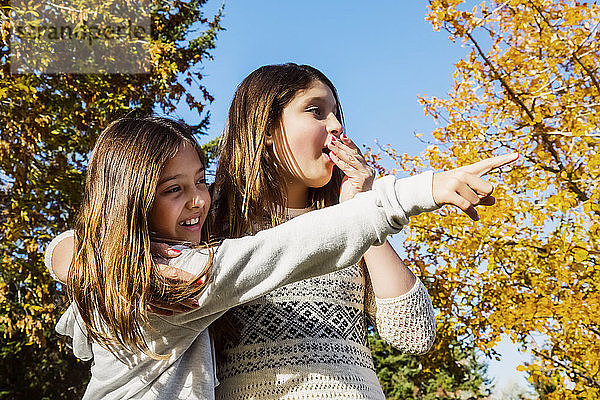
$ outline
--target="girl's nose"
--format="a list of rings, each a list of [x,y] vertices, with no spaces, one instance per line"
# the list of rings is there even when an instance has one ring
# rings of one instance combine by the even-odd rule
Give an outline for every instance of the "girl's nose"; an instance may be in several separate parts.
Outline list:
[[[204,206],[204,201],[200,195],[199,194],[195,194],[188,202],[188,207],[191,209],[199,208],[203,208]]]
[[[334,113],[330,113],[327,122],[327,128],[328,132],[335,136],[339,138],[342,132],[343,128],[337,117],[336,117]]]

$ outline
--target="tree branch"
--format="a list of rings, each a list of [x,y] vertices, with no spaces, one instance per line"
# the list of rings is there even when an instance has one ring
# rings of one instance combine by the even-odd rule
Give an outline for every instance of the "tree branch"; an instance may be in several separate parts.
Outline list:
[[[537,350],[531,349],[532,353],[552,363],[561,367],[575,375],[583,379],[587,382],[594,387],[600,388],[600,382],[597,381],[578,371],[573,367],[568,365],[545,354]]]
[[[500,82],[502,86],[507,92],[512,100],[523,109],[531,120],[531,121],[535,121],[535,117],[533,113],[523,102],[512,89],[507,83],[503,77],[498,71],[493,64],[487,57],[482,50],[478,43],[471,34],[470,32],[467,32],[467,36],[476,48],[479,54],[483,59],[493,73],[495,78]]]
[[[585,65],[583,63],[577,55],[576,53],[580,50],[583,44],[587,39],[573,51],[572,56],[576,63],[580,65],[586,72],[591,79],[594,85],[599,93],[600,95],[600,84],[597,79],[594,73]],[[554,28],[554,26],[550,23],[546,17],[536,4],[530,1],[530,3],[542,19],[550,28],[560,39],[561,41],[565,42],[565,41]]]

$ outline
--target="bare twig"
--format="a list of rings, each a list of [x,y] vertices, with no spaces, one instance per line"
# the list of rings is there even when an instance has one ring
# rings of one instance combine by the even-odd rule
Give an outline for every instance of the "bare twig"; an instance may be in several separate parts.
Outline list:
[[[535,349],[531,349],[532,353],[554,364],[563,368],[568,371],[574,375],[578,376],[583,379],[589,384],[594,387],[600,388],[600,382],[599,382],[584,374],[578,371],[573,367],[568,365],[545,354]]]

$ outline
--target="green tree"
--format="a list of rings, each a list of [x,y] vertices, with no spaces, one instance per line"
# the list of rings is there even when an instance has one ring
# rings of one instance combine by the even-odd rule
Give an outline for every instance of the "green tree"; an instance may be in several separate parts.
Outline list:
[[[375,332],[369,334],[369,346],[372,353],[377,375],[387,399],[412,400],[488,399],[490,392],[491,382],[487,377],[487,366],[479,361],[475,348],[454,343],[443,352],[430,352],[423,355],[414,355],[402,353],[389,345],[379,337]]]
[[[72,398],[81,396],[88,369],[75,360],[54,332],[54,326],[62,309],[55,304],[64,304],[64,294],[49,276],[43,264],[42,253],[50,238],[72,226],[74,214],[81,197],[87,157],[98,134],[112,120],[132,112],[147,114],[157,111],[168,114],[181,104],[186,104],[201,121],[192,127],[197,134],[203,133],[208,123],[208,114],[203,107],[213,99],[201,82],[200,64],[209,58],[221,25],[221,12],[207,19],[201,11],[207,0],[173,1],[154,0],[148,3],[153,35],[145,44],[150,70],[144,74],[11,74],[10,63],[11,24],[7,17],[11,10],[9,0],[0,0],[0,8],[3,18],[0,22],[0,211],[0,378],[0,398]],[[77,18],[85,19],[90,9],[74,10]]]

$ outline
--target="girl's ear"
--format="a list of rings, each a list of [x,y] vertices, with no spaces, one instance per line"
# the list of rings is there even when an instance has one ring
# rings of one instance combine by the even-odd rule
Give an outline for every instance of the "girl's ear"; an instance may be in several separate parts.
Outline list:
[[[273,144],[273,135],[271,133],[267,133],[265,136],[265,144],[268,146],[272,146]]]

